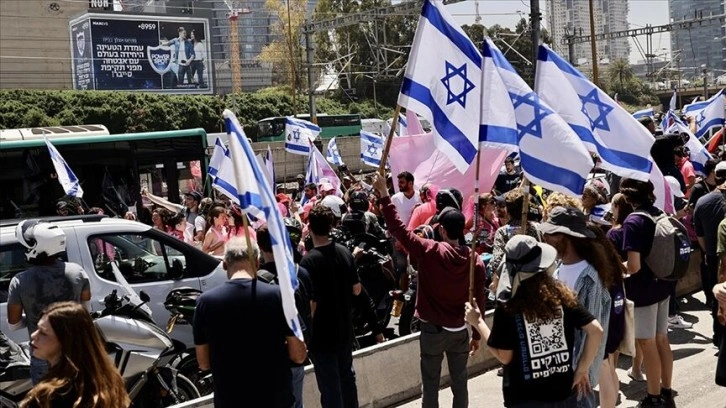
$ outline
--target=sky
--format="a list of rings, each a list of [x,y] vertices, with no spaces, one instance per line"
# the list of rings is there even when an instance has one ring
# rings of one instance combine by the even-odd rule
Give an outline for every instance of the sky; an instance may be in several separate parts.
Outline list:
[[[479,0],[479,12],[482,18],[481,23],[485,26],[490,26],[496,24],[513,29],[521,17],[528,18],[530,11],[530,0]],[[643,27],[647,24],[656,25],[667,24],[669,20],[668,5],[668,0],[629,0],[629,12],[628,19],[631,29]],[[472,0],[467,0],[447,6],[449,11],[460,24],[472,24],[475,18],[476,2]],[[653,48],[655,54],[670,53],[670,37],[668,33],[653,35]],[[645,58],[639,52],[634,39],[630,38],[631,47],[630,62],[634,64]],[[540,0],[540,8],[544,14],[541,26],[546,27],[548,23],[546,13],[545,0]],[[646,36],[639,36],[638,39],[643,49],[645,49]],[[586,2],[588,0],[574,0]],[[626,1],[624,0],[610,0],[614,1]]]

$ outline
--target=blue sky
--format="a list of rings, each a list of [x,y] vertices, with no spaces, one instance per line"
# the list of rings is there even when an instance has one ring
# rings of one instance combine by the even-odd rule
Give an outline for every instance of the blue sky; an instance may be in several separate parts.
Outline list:
[[[482,18],[482,25],[487,26],[498,24],[505,27],[514,28],[521,15],[527,19],[530,11],[530,0],[479,0],[479,11]],[[669,19],[667,0],[629,0],[629,14],[628,19],[631,29],[642,27],[647,24],[656,25],[667,24]],[[475,17],[475,1],[471,0],[461,2],[447,6],[449,11],[460,24],[473,24]],[[653,47],[656,54],[670,51],[670,35],[666,33],[653,35]],[[643,58],[640,54],[635,44],[635,40],[630,38],[631,46],[630,62],[635,63]],[[637,38],[645,50],[645,35]],[[540,9],[545,11],[545,0],[540,0]],[[547,19],[545,14],[542,24],[546,27]],[[588,0],[575,0],[585,2]]]

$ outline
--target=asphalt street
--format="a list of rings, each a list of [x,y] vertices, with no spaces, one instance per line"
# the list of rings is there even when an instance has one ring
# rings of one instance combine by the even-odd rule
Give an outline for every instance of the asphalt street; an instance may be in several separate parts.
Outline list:
[[[693,329],[676,329],[669,331],[669,337],[674,355],[674,371],[673,388],[678,394],[675,398],[676,406],[680,408],[726,408],[726,388],[715,385],[714,378],[717,350],[712,344],[712,319],[704,304],[705,298],[702,292],[680,298],[681,314],[686,321],[694,324]],[[496,375],[496,369],[471,378],[468,383],[470,407],[503,407],[501,384],[502,379]],[[631,357],[623,356],[619,361],[617,372],[620,382],[620,395],[618,407],[630,408],[636,406],[646,393],[645,382],[634,382],[626,374],[631,365]],[[440,390],[439,401],[442,407],[451,406],[452,395],[448,387]],[[404,408],[422,407],[421,400],[417,399],[398,406]]]

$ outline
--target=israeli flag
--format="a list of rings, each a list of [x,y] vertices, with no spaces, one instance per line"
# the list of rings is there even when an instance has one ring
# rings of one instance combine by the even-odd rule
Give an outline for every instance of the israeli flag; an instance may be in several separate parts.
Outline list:
[[[277,270],[284,314],[288,325],[297,338],[304,340],[298,318],[298,314],[295,304],[294,292],[298,286],[297,275],[292,253],[292,246],[282,216],[278,210],[277,204],[273,190],[269,188],[262,171],[255,159],[254,153],[241,126],[232,111],[226,109],[223,114],[229,137],[229,148],[234,165],[234,173],[240,206],[243,211],[251,214],[257,218],[266,221],[270,237],[272,249]]]
[[[238,205],[240,205],[232,160],[229,149],[226,149],[223,156],[220,161],[218,169],[212,181],[212,188],[227,197],[233,202]]]
[[[383,137],[364,131],[360,131],[361,159],[364,164],[375,167],[379,167],[384,147],[384,141]]]
[[[400,136],[406,136],[409,134],[408,129],[408,123],[405,115],[400,113],[399,114],[399,118],[396,129],[396,134]],[[385,133],[386,137],[389,133],[390,135],[390,130],[392,126],[393,119],[388,119],[386,122]]]
[[[74,197],[82,198],[84,193],[82,188],[78,179],[68,164],[56,149],[45,136],[44,139],[57,175],[58,180],[67,195]]]
[[[337,174],[317,147],[313,145],[310,153],[308,157],[307,168],[305,180],[306,183],[314,183],[319,186],[322,183],[330,183],[334,187],[336,196],[343,196],[340,188],[341,182]],[[301,205],[305,203],[305,195],[301,201]]]
[[[344,163],[341,156],[340,152],[337,146],[336,140],[335,136],[329,140],[327,147],[327,153],[326,157],[327,161],[338,166],[343,165]]]
[[[691,105],[693,107],[697,105],[698,109],[692,109],[686,114],[692,116],[693,116],[696,124],[696,138],[702,138],[712,127],[719,126],[723,126],[726,118],[725,112],[726,94],[725,96],[723,88],[722,90],[705,102],[696,103]]]
[[[227,150],[222,141],[221,138],[217,137],[214,148],[208,167],[208,173],[210,177],[215,178],[221,166],[222,162]]]
[[[321,131],[320,127],[308,121],[292,117],[286,117],[285,136],[285,150],[291,153],[301,155],[308,155],[310,152],[310,145],[318,136]]]
[[[677,89],[674,88],[673,94],[669,102],[669,110],[671,111],[675,111],[677,107]]]
[[[640,119],[646,117],[654,118],[655,114],[653,107],[637,111],[632,114],[632,117],[636,119]]]
[[[684,133],[688,135],[688,140],[684,146],[688,148],[690,152],[690,159],[695,171],[704,175],[705,163],[712,158],[710,154],[706,148],[690,130],[690,128],[684,123],[670,110],[666,115],[666,120],[670,125],[666,128],[664,128],[664,134],[675,133],[681,134]]]
[[[491,39],[486,38],[483,47],[483,87],[488,90],[482,97],[482,130],[481,139],[483,145],[492,145],[512,151],[519,151],[522,169],[528,179],[534,183],[548,189],[575,196],[581,195],[588,175],[593,166],[593,159],[578,136],[562,118],[540,99],[517,73]]]
[[[601,162],[601,167],[620,176],[645,181],[649,180],[651,168],[653,164],[650,158],[650,150],[654,142],[653,136],[634,118],[617,103],[565,60],[545,45],[539,47],[535,84],[535,90],[542,100],[550,105],[569,125],[589,151],[597,152]]]
[[[460,172],[464,173],[477,154],[480,117],[481,113],[481,56],[476,47],[446,10],[442,1],[424,0],[422,9],[398,100],[398,104],[417,113],[431,122],[434,142],[435,146],[450,159]]]

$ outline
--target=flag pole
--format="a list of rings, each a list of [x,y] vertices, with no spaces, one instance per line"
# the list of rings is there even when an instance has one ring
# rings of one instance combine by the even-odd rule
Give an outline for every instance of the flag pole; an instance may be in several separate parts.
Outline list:
[[[385,169],[392,142],[398,123],[401,107],[398,103],[394,110],[391,126],[384,150],[382,154],[380,163],[379,168],[379,173],[381,177],[386,177]]]
[[[476,171],[474,189],[474,201],[475,199],[474,210],[473,226],[475,232],[478,231],[478,220],[480,207],[479,202],[479,174],[481,145],[477,151],[476,160]],[[471,253],[469,273],[469,302],[473,304],[475,285],[474,286],[475,277],[475,269],[477,253],[476,252],[477,237],[473,235],[471,245]]]
[[[527,226],[529,207],[529,197],[530,183],[528,179],[523,175],[523,181],[521,187],[523,191],[523,201],[521,219],[521,223],[520,234],[526,235],[527,231]]]

